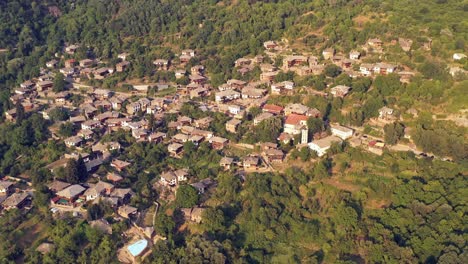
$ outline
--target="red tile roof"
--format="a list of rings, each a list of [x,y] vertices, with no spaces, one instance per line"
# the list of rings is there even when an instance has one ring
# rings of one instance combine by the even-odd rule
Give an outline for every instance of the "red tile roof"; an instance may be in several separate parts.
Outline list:
[[[302,121],[307,121],[308,117],[304,115],[294,114],[289,114],[286,119],[285,124],[293,125],[297,125],[298,124]]]
[[[278,113],[278,114],[282,112],[284,108],[283,107],[271,104],[267,104],[263,106],[263,110],[271,113]]]

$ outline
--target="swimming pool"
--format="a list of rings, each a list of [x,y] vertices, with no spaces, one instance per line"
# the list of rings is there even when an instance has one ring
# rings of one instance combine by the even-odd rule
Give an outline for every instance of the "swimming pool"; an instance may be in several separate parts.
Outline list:
[[[139,256],[147,247],[148,245],[148,241],[144,239],[142,239],[128,246],[127,248],[130,253],[133,257]]]

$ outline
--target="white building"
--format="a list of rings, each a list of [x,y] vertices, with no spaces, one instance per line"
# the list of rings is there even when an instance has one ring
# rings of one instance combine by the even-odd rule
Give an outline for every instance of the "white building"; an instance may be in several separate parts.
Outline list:
[[[389,74],[395,72],[396,68],[396,66],[391,64],[383,63],[376,63],[375,65],[374,63],[373,72],[376,74]]]
[[[450,67],[449,70],[449,74],[453,77],[454,77],[460,74],[461,75],[465,74],[468,72],[463,69],[459,67]]]
[[[10,187],[14,185],[14,182],[6,181],[0,181],[0,195],[7,195],[10,189]]]
[[[454,53],[453,55],[453,59],[455,60],[459,60],[463,59],[467,57],[467,55],[460,53]]]
[[[382,119],[388,119],[393,117],[393,112],[395,111],[391,108],[389,108],[385,106],[380,109],[379,110],[379,118]]]
[[[343,141],[339,138],[335,136],[331,136],[317,140],[314,140],[314,141],[308,144],[310,149],[316,151],[319,157],[324,155],[329,148],[330,148],[333,143],[337,142],[341,142]]]
[[[168,172],[164,172],[166,173],[161,174],[160,182],[164,185],[175,186],[177,183],[177,176],[173,173],[175,172],[170,171]]]
[[[364,63],[360,65],[360,73],[364,76],[371,76],[372,74],[373,68],[374,68],[372,64]]]
[[[101,123],[99,121],[95,120],[89,120],[85,121],[85,122],[81,124],[81,128],[84,130],[85,129],[89,129],[91,130],[99,127]]]
[[[184,169],[178,169],[180,170],[172,171],[167,171],[161,174],[160,182],[164,185],[174,186],[180,183],[188,180],[188,171]]]
[[[83,139],[79,136],[74,136],[70,137],[64,140],[64,141],[66,145],[66,146],[70,147],[74,147],[80,145],[83,141]]]
[[[237,105],[229,105],[228,108],[229,113],[233,115],[237,115],[241,113],[242,109],[242,107]]]
[[[129,55],[128,53],[122,53],[118,55],[118,58],[124,61],[126,61],[126,60]]]
[[[188,171],[184,169],[181,169],[177,170],[173,173],[176,175],[177,179],[178,182],[187,181],[188,179]]]
[[[241,97],[241,94],[238,92],[231,90],[225,90],[227,91],[222,91],[215,94],[215,101],[218,102],[229,101],[233,100],[238,99]]]
[[[301,134],[301,130],[305,127],[307,127],[307,121],[308,117],[304,115],[292,114],[290,114],[286,119],[284,125],[284,133],[295,135]]]
[[[330,93],[335,97],[343,97],[347,95],[350,92],[351,88],[351,87],[343,85],[338,85],[332,88]]]
[[[360,58],[361,54],[359,51],[351,51],[349,54],[349,58],[353,60],[358,60]]]
[[[178,79],[184,77],[186,74],[186,70],[182,69],[178,69],[180,70],[176,70],[175,73],[175,77]]]
[[[142,108],[140,103],[138,102],[133,102],[129,104],[126,107],[127,111],[129,114],[133,114],[139,112],[141,109]]]
[[[332,135],[336,136],[344,140],[345,140],[349,138],[353,135],[353,130],[350,128],[343,126],[335,124],[336,125],[331,125],[331,129]]]
[[[193,57],[195,56],[195,51],[191,49],[187,49],[182,51],[182,55]]]
[[[289,91],[292,91],[294,88],[294,82],[288,81],[282,81],[284,82],[276,83],[271,85],[271,90],[272,94],[281,94],[284,90],[285,92]]]

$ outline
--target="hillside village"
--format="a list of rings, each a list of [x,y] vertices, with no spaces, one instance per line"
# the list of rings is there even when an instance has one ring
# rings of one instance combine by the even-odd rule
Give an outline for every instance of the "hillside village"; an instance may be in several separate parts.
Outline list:
[[[116,134],[131,135],[133,141],[163,146],[168,159],[181,159],[187,151],[197,153],[197,148],[211,148],[221,155],[219,169],[233,172],[244,180],[249,173],[283,171],[293,157],[305,153],[314,159],[336,151],[344,144],[380,155],[387,150],[406,150],[426,156],[412,143],[410,130],[404,129],[405,143],[387,147],[381,133],[372,133],[360,126],[332,123],[322,118],[327,114],[312,105],[301,102],[282,103],[278,98],[303,94],[331,100],[348,98],[354,89],[346,84],[325,82],[325,89],[317,90],[312,86],[299,85],[286,77],[292,73],[303,76],[346,74],[351,79],[392,75],[397,76],[402,84],[408,84],[418,71],[381,59],[372,64],[366,61],[369,56],[384,58],[387,47],[399,45],[404,52],[414,48],[411,40],[400,38],[389,44],[375,38],[369,40],[360,49],[345,53],[330,47],[316,54],[294,54],[284,42],[269,41],[264,43],[265,52],[254,57],[238,58],[233,66],[241,77],[259,69],[259,75],[249,80],[231,79],[214,88],[203,64],[189,66],[190,59],[198,57],[196,50],[182,50],[179,56],[173,60],[157,58],[153,61],[154,70],[174,73],[177,80],[186,79],[188,83],[167,83],[127,85],[128,91],[89,86],[87,80],[101,80],[125,72],[132,64],[132,54],[121,53],[114,67],[99,59],[74,60],[74,55],[80,44],[70,45],[45,64],[39,77],[26,81],[14,90],[9,100],[16,106],[4,114],[9,122],[16,122],[18,111],[41,114],[44,119],[53,121],[54,125],[49,128],[53,141],[66,146],[65,154],[45,167],[56,177],[47,186],[53,195],[50,200],[50,210],[55,216],[71,213],[76,217],[84,217],[90,205],[104,202],[110,205],[118,217],[131,220],[137,228],[140,237],[152,241],[156,235],[150,226],[142,224],[142,217],[147,213],[134,206],[131,176],[133,161],[126,153],[129,144],[120,142]],[[160,194],[160,202],[174,201],[179,186],[188,184],[195,188],[200,196],[209,196],[211,189],[216,188],[216,179],[199,177],[189,166],[182,168],[168,165],[152,182],[152,187]],[[0,183],[0,202],[4,211],[14,208],[29,210],[33,197],[27,178],[6,176]],[[372,130],[381,131],[385,125],[404,120],[403,113],[389,103],[379,108],[370,122]],[[86,168],[84,181],[67,182],[63,174],[72,159]],[[187,221],[200,222],[203,203],[195,207],[181,209]],[[245,139],[250,131],[255,131],[258,127],[271,132],[275,138],[260,138],[246,143]],[[449,70],[451,75],[460,74],[464,70],[453,65]],[[467,57],[463,54],[453,54],[454,62]],[[320,119],[320,129],[308,127]],[[104,220],[99,220],[106,231],[110,225]],[[125,258],[137,257],[127,253]],[[410,115],[418,115],[413,108]],[[277,76],[283,76],[279,82]]]
[[[0,238],[1,263],[216,263],[466,263],[466,194],[468,190],[468,111],[467,2],[452,0],[381,1],[375,0],[337,1],[180,0],[164,1],[134,0],[37,1],[13,0],[0,1]]]

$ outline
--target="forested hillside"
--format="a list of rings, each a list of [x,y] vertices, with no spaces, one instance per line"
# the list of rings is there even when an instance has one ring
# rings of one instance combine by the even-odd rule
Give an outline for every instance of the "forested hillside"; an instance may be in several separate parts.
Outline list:
[[[14,52],[2,56],[2,75],[0,79],[9,84],[20,82],[38,74],[38,62],[43,62],[64,44],[80,42],[85,46],[91,46],[96,57],[110,58],[123,50],[130,50],[143,65],[148,64],[147,54],[159,54],[164,57],[173,57],[168,48],[179,50],[189,47],[202,51],[203,57],[213,60],[210,69],[213,74],[223,73],[226,80],[230,77],[230,65],[239,57],[260,52],[263,41],[286,38],[300,49],[323,48],[334,45],[348,51],[363,43],[370,37],[380,36],[384,38],[407,37],[417,36],[416,40],[421,44],[431,38],[433,42],[432,56],[447,59],[452,52],[465,48],[467,21],[462,19],[468,7],[463,1],[321,1],[169,1],[110,1],[85,0],[76,2],[62,1],[33,2],[29,1],[2,1],[1,17],[4,22],[0,26],[0,48],[15,48]],[[22,61],[11,60],[19,56],[23,57]]]
[[[149,222],[156,236],[145,256],[135,258],[143,263],[467,263],[468,155],[466,116],[468,103],[467,58],[455,59],[454,54],[466,55],[468,42],[468,2],[457,0],[193,0],[0,0],[0,180],[19,180],[12,193],[28,192],[32,199],[27,210],[0,210],[0,263],[118,263],[119,255],[133,233],[141,232],[136,223]],[[133,196],[125,202],[147,215],[134,221],[121,217],[109,202],[84,202],[82,211],[71,209],[61,216],[50,209],[56,192],[49,185],[57,180],[92,187],[103,179],[109,182],[109,176],[123,176],[113,183]],[[214,90],[231,80],[256,84],[266,101],[243,111],[235,134],[225,124],[237,118],[218,107],[215,92],[201,99],[179,94],[181,88],[189,84],[194,68]],[[167,146],[184,129],[180,116],[191,121],[209,120],[204,130],[230,143],[220,148],[213,147],[213,142],[187,138],[180,146],[182,154],[174,155]],[[331,123],[352,127],[364,146],[355,146],[348,137],[340,144],[331,143],[324,156],[309,148],[306,140],[331,136]],[[56,79],[46,79],[54,96],[37,96],[42,111],[28,110],[14,100],[22,96],[27,80],[42,84],[49,73]],[[286,143],[281,139],[287,117],[283,112],[291,103],[319,113],[302,121],[299,132]],[[91,71],[86,77],[66,78],[62,71],[75,67],[85,59],[90,60],[98,70],[107,67],[114,69],[126,60],[128,67],[98,80]],[[286,56],[318,56],[324,72],[302,75],[284,69]],[[107,119],[132,125],[144,124],[145,129],[117,129],[111,126],[94,129],[81,149],[66,141],[83,132],[84,121],[107,123]],[[268,144],[278,146],[283,163],[247,170],[239,169],[252,154],[265,152]],[[405,83],[397,72],[364,76],[352,76],[347,72],[359,72],[362,64],[396,64],[399,71],[411,75]],[[360,51],[364,59],[346,71],[323,57],[324,51],[330,47],[346,60],[352,51]],[[159,186],[163,173],[187,169],[190,179],[172,192]],[[163,103],[147,111],[124,112],[130,106],[148,98]],[[272,95],[271,84],[293,82],[297,89],[286,95]],[[83,159],[100,158],[104,152],[110,153],[108,159],[89,173]],[[263,58],[246,73],[240,73],[237,59]],[[117,103],[122,110],[115,111],[113,97],[100,100],[96,90],[128,96]],[[266,104],[273,105],[281,114],[256,123]],[[265,63],[279,71],[268,83],[259,83]],[[361,48],[376,37],[383,42],[384,52]],[[335,86],[347,86],[351,91],[346,97],[327,94]],[[183,209],[204,208],[196,220],[184,218]],[[376,125],[383,109],[392,110],[392,121]],[[162,134],[160,142],[143,139],[133,133],[144,131],[148,136]],[[188,48],[197,54],[182,64],[179,54]],[[269,50],[264,43],[270,41],[280,44],[284,53]],[[204,180],[215,182],[206,192],[195,187]],[[236,157],[228,169],[220,164],[228,156]],[[162,70],[155,64],[158,59],[173,64]],[[104,219],[111,232],[92,225]],[[401,38],[412,40],[406,51],[399,44]],[[137,91],[132,84],[147,84],[147,92]],[[70,160],[54,171],[52,167],[64,157]],[[37,249],[44,243],[53,246],[46,254]],[[70,53],[64,48],[77,43],[76,52]],[[56,103],[61,95],[69,105]],[[53,59],[58,66],[44,66]],[[181,103],[169,111],[163,107]],[[96,115],[87,116],[88,106]],[[455,66],[461,74],[451,73]],[[129,59],[117,58],[127,53]],[[92,97],[84,88],[93,90]],[[74,123],[74,117],[84,118]],[[106,102],[95,107],[90,104]]]

